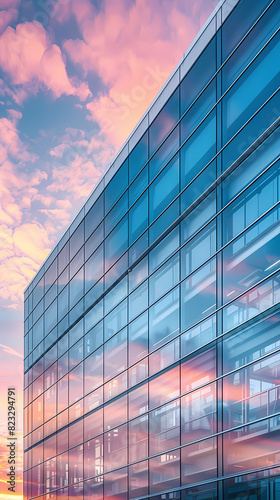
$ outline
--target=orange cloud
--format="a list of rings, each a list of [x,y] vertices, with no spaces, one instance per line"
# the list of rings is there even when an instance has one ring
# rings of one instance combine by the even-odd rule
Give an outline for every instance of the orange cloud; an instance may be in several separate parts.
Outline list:
[[[52,91],[55,97],[59,97],[63,94],[70,95],[77,95],[81,100],[85,100],[91,94],[86,84],[82,82],[75,87],[68,77],[60,48],[56,45],[52,45],[42,25],[36,21],[17,25],[16,30],[8,26],[0,38],[0,65],[4,71],[8,74],[13,84],[22,85],[26,86],[30,90],[36,92],[40,86],[42,86]]]

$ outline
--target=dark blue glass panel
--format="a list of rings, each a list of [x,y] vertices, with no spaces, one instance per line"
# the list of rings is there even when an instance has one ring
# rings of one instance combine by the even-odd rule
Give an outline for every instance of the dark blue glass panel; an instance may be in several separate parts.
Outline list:
[[[128,160],[126,160],[118,170],[105,189],[105,213],[107,213],[128,186]]]
[[[129,156],[129,182],[131,182],[137,175],[148,159],[148,133],[147,131],[131,152]]]
[[[232,55],[222,70],[222,80],[223,92],[227,89],[240,74],[271,36],[279,25],[280,19],[280,11],[276,1],[274,2],[268,10],[255,26],[235,52]],[[231,33],[230,36],[234,36],[235,34]],[[228,41],[228,32],[226,38]]]
[[[179,156],[177,155],[164,169],[149,187],[149,223],[151,224],[154,220],[172,201],[179,193]]]
[[[109,269],[113,264],[122,254],[126,250],[128,246],[128,217],[127,214],[124,218],[116,227],[105,240],[105,270]]]
[[[209,85],[187,113],[184,117],[181,122],[181,133],[180,142],[181,144],[186,140],[189,135],[199,124],[210,110],[216,101],[216,82],[215,80],[209,84]]]
[[[88,258],[100,244],[103,241],[104,237],[104,222],[102,222],[90,237],[85,244],[85,260],[89,259]]]
[[[177,226],[150,252],[149,257],[149,270],[151,274],[154,270],[158,267],[179,248],[179,226]]]
[[[216,178],[216,160],[214,160],[208,167],[201,172],[198,176],[184,191],[181,196],[181,211],[183,212],[197,200],[206,190],[208,188],[212,185]]]
[[[149,182],[151,182],[154,178],[172,157],[175,154],[179,147],[179,125],[170,135],[162,145],[150,161],[149,164]]]
[[[149,155],[152,155],[165,138],[172,128],[178,121],[179,117],[179,88],[173,94],[155,119],[151,125],[149,129]]]
[[[241,0],[226,20],[222,27],[222,61],[225,60],[247,32],[270,2],[270,0],[264,0],[257,3],[253,0]]]
[[[129,211],[129,244],[133,243],[148,226],[148,192],[146,191]]]
[[[105,218],[105,234],[106,236],[127,211],[128,209],[128,191],[126,191]]]
[[[186,241],[215,215],[216,209],[216,192],[215,190],[189,214],[184,219],[181,224],[181,239],[182,243]]]
[[[129,265],[132,265],[148,247],[148,231],[146,231],[129,250]]]
[[[147,186],[148,184],[148,166],[146,166],[141,173],[135,180],[132,184],[129,189],[129,205],[131,206],[136,200],[143,192]]]
[[[216,153],[216,111],[215,109],[190,138],[182,148],[180,153],[181,157],[181,189],[182,189],[193,180],[196,175],[203,169]]]
[[[101,245],[94,253],[85,264],[85,291],[87,292],[100,278],[104,272],[104,262],[103,245]]]
[[[70,238],[70,261],[73,257],[81,247],[84,241],[84,220],[83,220]]]
[[[152,225],[149,230],[149,244],[151,244],[170,226],[179,216],[179,199],[176,199],[171,205]]]
[[[69,240],[65,245],[61,251],[58,256],[58,273],[60,274],[67,265],[69,262]]]
[[[278,33],[274,38],[256,59],[225,96],[223,99],[223,142],[224,145],[277,89],[279,85],[279,66],[275,65],[280,49],[280,36]]]
[[[200,56],[185,77],[180,86],[181,92],[181,116],[187,109],[209,81],[216,71],[216,36],[204,50]]]
[[[89,236],[95,229],[104,217],[104,194],[103,192],[100,196],[89,211],[85,217],[85,238],[87,239]]]

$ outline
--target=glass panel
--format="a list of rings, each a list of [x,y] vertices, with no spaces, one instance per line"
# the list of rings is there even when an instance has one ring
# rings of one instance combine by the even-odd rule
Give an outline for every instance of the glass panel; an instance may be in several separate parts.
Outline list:
[[[179,125],[175,129],[161,146],[155,154],[149,161],[149,181],[151,182],[154,178],[167,163],[178,150],[179,146]]]
[[[179,89],[177,89],[170,98],[164,106],[151,125],[149,129],[149,151],[150,157],[152,154],[170,131],[174,125],[178,122],[179,116]]]
[[[149,454],[152,455],[180,446],[180,400],[176,400],[151,412],[149,416]]]
[[[247,470],[267,467],[268,461],[270,465],[278,464],[279,448],[280,435],[279,426],[279,415],[272,418],[255,423],[224,434],[223,439],[224,447],[227,451],[223,458],[225,474],[240,473]],[[258,438],[253,437],[257,434]]]
[[[193,102],[214,74],[216,70],[216,36],[203,51],[183,80],[180,86],[181,96],[181,116]]]
[[[108,500],[127,500],[128,496],[127,472],[127,468],[123,468],[115,471],[111,473],[104,476],[104,497]]]
[[[135,290],[129,297],[129,319],[131,320],[141,313],[142,311],[148,307],[148,281],[146,281]]]
[[[129,461],[131,462],[139,460],[148,456],[148,417],[149,416],[145,415],[133,420],[129,424]]]
[[[268,4],[270,0],[265,0],[257,5],[255,5],[254,0],[243,1],[243,0],[236,6],[225,22],[222,27],[222,60],[224,61],[240,41],[247,33],[248,31]]]
[[[178,397],[180,389],[179,370],[179,366],[175,366],[177,367],[172,368],[166,372],[159,376],[149,381],[149,405],[151,409],[161,404],[165,403],[174,398]]]
[[[111,337],[127,323],[127,300],[122,301],[116,308],[105,317],[104,324],[104,340],[108,340]]]
[[[214,383],[201,388],[201,389],[193,392],[181,398],[181,434],[182,444],[186,444],[192,441],[202,439],[216,432],[216,384]]]
[[[175,362],[179,359],[179,339],[176,339],[160,349],[156,351],[149,356],[149,374],[150,376],[164,369]]]
[[[206,199],[199,204],[194,210],[185,217],[181,224],[181,235],[182,243],[186,241],[205,224],[215,215],[216,211],[216,189],[210,194],[208,195]]]
[[[127,187],[128,185],[128,160],[126,160],[118,170],[114,176],[105,189],[105,213],[107,213]]]
[[[190,329],[185,333],[181,335],[181,356],[189,355],[188,354],[214,339],[216,336],[216,315],[214,315],[209,318],[201,322],[196,326]]]
[[[103,436],[99,437],[89,441],[84,444],[84,478],[91,477],[103,473]]]
[[[173,452],[164,454],[149,460],[150,482],[150,492],[153,493],[171,489],[175,488],[180,486],[180,450],[176,450]]]
[[[131,206],[144,191],[148,185],[148,166],[146,166],[141,173],[135,180],[129,188],[129,205]]]
[[[65,245],[61,251],[58,256],[58,273],[60,274],[67,265],[69,262],[69,240]]]
[[[214,110],[191,137],[183,147],[181,150],[181,189],[182,189],[191,182],[194,178],[206,165],[213,157],[216,152],[216,110]]]
[[[87,292],[100,278],[104,272],[104,259],[103,255],[104,245],[101,245],[94,253],[85,264],[85,291]]]
[[[100,245],[104,238],[104,223],[103,223],[98,226],[98,227],[86,242],[85,245],[85,259],[87,260],[90,255],[94,252],[99,245]]]
[[[121,424],[127,420],[127,395],[125,395],[115,401],[104,407],[104,430],[108,430]]]
[[[280,37],[276,35],[274,38],[229,91],[223,99],[223,145],[227,142],[240,128],[259,108],[272,94],[278,88],[279,78],[279,68],[274,63],[279,52],[280,42]]]
[[[183,212],[195,202],[200,198],[201,201],[201,195],[213,184],[216,179],[216,160],[214,160],[204,169],[184,191],[181,196],[181,211]],[[203,200],[205,197],[205,193],[202,198]]]
[[[80,445],[76,447],[69,450],[69,482],[70,484],[75,482],[82,481],[83,477],[83,445]]]
[[[147,277],[148,277],[148,255],[147,257],[141,260],[133,269],[133,270],[129,272],[129,290],[130,292],[137,286]]]
[[[171,202],[179,193],[179,159],[178,154],[165,168],[154,181],[149,188],[149,222],[151,223]]]
[[[105,270],[109,269],[112,265],[122,254],[126,250],[128,246],[128,217],[126,216],[116,227],[105,240]]]
[[[225,337],[223,344],[223,369],[224,373],[233,370],[259,358],[264,355],[279,349],[280,345],[279,332],[280,312],[273,315],[260,321],[229,336]]]
[[[199,124],[210,110],[216,101],[216,82],[214,79],[209,85],[189,110],[183,118],[181,122],[181,145]],[[198,82],[196,82],[196,91],[199,85],[200,88],[201,76],[199,78],[199,84],[197,85]]]
[[[96,411],[88,416],[84,418],[84,439],[85,441],[94,437],[98,435],[103,432],[103,408]]]
[[[125,276],[105,297],[104,304],[105,302],[105,314],[106,314],[118,304],[127,294],[127,279]]]
[[[236,236],[256,219],[260,217],[275,204],[276,204],[280,197],[279,189],[280,187],[280,162],[277,162],[273,167],[266,172],[248,188],[234,201],[223,211],[223,242],[225,244]]]
[[[129,466],[129,498],[134,498],[146,495],[148,495],[148,484],[149,486],[148,477],[148,461],[145,461]]]
[[[141,169],[148,160],[148,132],[146,132],[131,152],[129,156],[129,182],[131,182]]]
[[[149,241],[150,245],[156,241],[162,233],[174,223],[179,216],[179,198],[177,198],[160,216],[152,225],[149,230]]]
[[[213,221],[207,226],[187,244],[181,249],[181,277],[183,278],[191,273],[200,266],[213,255],[216,251],[216,221]]]
[[[83,365],[82,363],[79,365],[70,372],[69,373],[69,404],[73,403],[82,397],[83,393]]]
[[[215,348],[211,348],[182,363],[181,368],[181,392],[184,393],[192,390],[215,379],[216,375],[216,355]]]
[[[83,358],[83,339],[82,339],[74,345],[69,351],[69,369],[71,369],[79,363]]]
[[[181,310],[182,330],[187,329],[195,323],[203,319],[215,310],[216,306],[216,259],[214,258],[193,274],[181,284],[181,288],[182,306]]]
[[[85,315],[84,320],[85,328],[85,332],[88,332],[103,316],[103,300],[101,300]]]
[[[73,234],[70,238],[70,261],[73,257],[81,247],[84,241],[84,221],[82,221]]]
[[[104,369],[105,381],[112,377],[116,375],[122,371],[127,367],[127,330],[126,328],[110,339],[104,346]]]
[[[128,209],[128,191],[126,191],[121,197],[119,200],[109,213],[106,215],[105,220],[105,234],[107,237],[107,235],[126,212]]]
[[[148,410],[148,384],[146,383],[139,387],[128,394],[129,402],[129,417],[130,419],[143,414],[144,413]]]
[[[179,290],[178,287],[151,307],[149,311],[149,349],[151,350],[160,346],[175,337],[179,331]]]
[[[179,279],[179,256],[180,255],[176,254],[154,274],[150,277],[149,282],[149,299],[151,304],[153,302],[166,293],[169,289],[173,287],[178,283]]]
[[[148,192],[146,191],[129,211],[129,244],[133,243],[148,226]]]
[[[84,347],[85,357],[96,349],[102,344],[103,340],[103,321],[101,321],[85,335],[84,343]]]
[[[169,257],[179,248],[179,226],[178,226],[170,232],[149,254],[149,268],[151,273]]]
[[[72,308],[74,304],[78,302],[82,297],[84,292],[84,269],[82,268],[75,276],[70,282],[70,308]]]
[[[127,441],[128,433],[127,424],[125,424],[108,432],[104,434],[104,470],[107,471],[117,468],[128,463],[127,452]]]
[[[103,347],[102,347],[96,351],[87,358],[85,359],[84,364],[84,368],[85,372],[84,377],[84,386],[85,394],[91,391],[103,383]]]
[[[277,372],[280,360],[280,354],[277,353],[247,367],[224,378],[223,383],[224,411],[224,428],[230,428],[250,422],[270,415],[279,411],[280,407],[279,394],[279,381]]]
[[[103,192],[100,196],[89,211],[85,217],[85,238],[87,239],[89,236],[95,229],[104,217],[104,194]]]
[[[217,476],[217,447],[216,438],[211,438],[182,448],[181,452],[182,472],[182,484],[188,484],[195,483],[199,481],[207,480]]]
[[[143,357],[148,353],[148,313],[146,312],[140,316],[129,325],[129,344],[128,349],[129,361],[129,365],[133,364]]]

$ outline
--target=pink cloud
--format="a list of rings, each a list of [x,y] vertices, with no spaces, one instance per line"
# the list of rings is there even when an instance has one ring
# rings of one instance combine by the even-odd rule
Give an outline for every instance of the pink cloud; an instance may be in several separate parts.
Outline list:
[[[2,33],[11,22],[17,19],[18,13],[16,9],[14,9],[10,8],[12,9],[0,11],[0,34]]]
[[[36,21],[32,21],[34,22],[19,24],[15,30],[9,26],[0,37],[0,65],[4,71],[8,74],[13,84],[25,86],[30,91],[36,92],[40,85],[53,92],[54,96],[58,98],[63,94],[70,95],[77,95],[83,102],[91,93],[85,83],[79,83],[76,87],[68,77],[60,48],[56,45],[52,45],[42,25]]]
[[[167,0],[137,0],[133,3],[126,0],[117,0],[113,2],[104,0],[101,11],[96,13],[86,0],[81,8],[78,0],[68,1],[69,10],[76,18],[84,40],[66,40],[63,47],[73,63],[82,67],[85,75],[92,71],[97,72],[105,84],[110,88],[109,92],[99,96],[86,105],[91,117],[98,122],[107,139],[118,148],[139,120],[190,43],[217,2],[216,0],[199,0],[199,8],[182,0],[175,0],[171,3]]]

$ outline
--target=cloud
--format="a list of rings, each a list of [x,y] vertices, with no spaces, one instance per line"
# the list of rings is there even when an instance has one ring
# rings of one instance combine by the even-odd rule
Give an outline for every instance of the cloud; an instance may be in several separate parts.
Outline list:
[[[12,9],[0,11],[0,34],[2,33],[11,22],[16,20],[18,15],[18,11],[16,9],[10,8]]]
[[[98,122],[107,139],[118,148],[139,120],[190,43],[217,2],[213,0],[199,0],[199,9],[195,8],[194,3],[181,0],[175,0],[171,3],[167,0],[136,0],[132,3],[127,0],[103,1],[101,10],[97,13],[87,0],[83,2],[81,8],[78,0],[68,0],[68,11],[76,17],[83,39],[69,40],[64,41],[63,48],[72,62],[83,69],[85,76],[93,72],[97,72],[103,82],[110,90],[99,95],[86,106],[92,119]],[[67,11],[59,10],[61,23]]]
[[[34,93],[41,87],[51,91],[56,98],[62,95],[76,95],[83,101],[87,99],[91,94],[86,84],[82,83],[74,85],[67,75],[65,64],[60,48],[56,45],[51,43],[46,32],[41,24],[36,21],[26,23],[18,24],[16,28],[8,27],[0,37],[0,65],[5,72],[9,75],[10,80],[13,85],[22,85],[24,89]]]
[[[0,344],[0,347],[2,347],[2,349],[5,353],[15,356],[17,356],[23,359],[23,355],[19,353],[10,347],[2,344]]]

